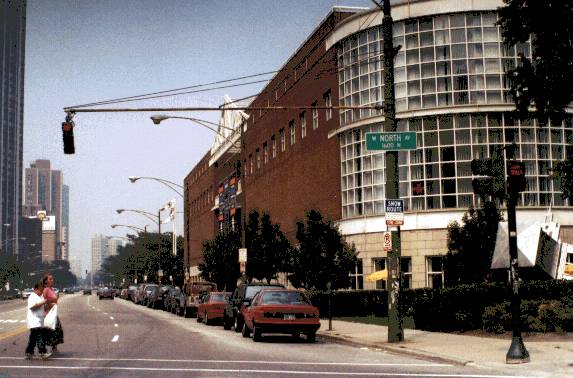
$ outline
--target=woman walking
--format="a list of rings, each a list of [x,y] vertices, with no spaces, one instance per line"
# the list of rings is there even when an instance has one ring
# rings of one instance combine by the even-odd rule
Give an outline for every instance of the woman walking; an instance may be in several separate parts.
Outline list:
[[[58,301],[58,297],[52,288],[53,286],[54,280],[53,276],[48,272],[44,277],[42,282],[44,286],[43,296],[47,303],[45,309],[46,315],[52,307],[56,305]],[[51,352],[53,353],[57,352],[57,344],[64,344],[64,340],[63,329],[58,315],[57,319],[56,328],[54,331],[50,330],[47,331],[48,335],[46,344],[51,346],[52,348]]]

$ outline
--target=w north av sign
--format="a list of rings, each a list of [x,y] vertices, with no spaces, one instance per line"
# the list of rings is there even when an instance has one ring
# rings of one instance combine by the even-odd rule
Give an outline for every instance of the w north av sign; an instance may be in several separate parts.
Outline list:
[[[416,132],[390,132],[388,133],[366,133],[366,146],[367,150],[383,150],[387,151],[402,150],[416,150]]]

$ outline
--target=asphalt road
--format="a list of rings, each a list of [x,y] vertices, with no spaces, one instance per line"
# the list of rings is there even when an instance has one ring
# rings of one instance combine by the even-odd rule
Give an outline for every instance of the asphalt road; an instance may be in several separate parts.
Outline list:
[[[87,296],[77,294],[62,297],[59,310],[65,334],[65,343],[59,347],[59,352],[46,361],[36,359],[29,361],[23,359],[28,333],[25,327],[25,301],[15,300],[0,304],[0,376],[19,377],[69,377],[184,377],[288,377],[299,376],[350,377],[354,376],[473,377],[502,377],[493,373],[471,367],[437,363],[388,353],[337,344],[318,339],[316,343],[307,343],[304,338],[294,339],[288,336],[269,336],[259,343],[243,338],[241,334],[225,330],[220,326],[208,326],[161,311],[146,308],[121,299],[99,301],[95,295]]]

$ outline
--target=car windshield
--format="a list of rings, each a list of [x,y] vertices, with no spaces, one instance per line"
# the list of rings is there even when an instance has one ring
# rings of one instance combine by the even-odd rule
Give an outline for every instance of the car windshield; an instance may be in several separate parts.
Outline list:
[[[224,302],[228,297],[228,295],[226,294],[212,294],[210,298],[210,301],[213,302]]]
[[[252,299],[257,293],[263,289],[268,288],[274,288],[271,286],[264,286],[260,285],[262,286],[248,286],[246,290],[245,299]]]
[[[310,303],[303,293],[295,291],[271,291],[263,293],[262,304],[272,304],[295,305],[310,305]]]

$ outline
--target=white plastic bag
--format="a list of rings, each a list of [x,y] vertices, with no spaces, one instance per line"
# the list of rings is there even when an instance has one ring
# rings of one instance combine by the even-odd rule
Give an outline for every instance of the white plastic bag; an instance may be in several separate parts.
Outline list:
[[[44,319],[44,327],[54,330],[56,329],[57,317],[57,305],[54,305],[46,315]]]

